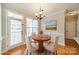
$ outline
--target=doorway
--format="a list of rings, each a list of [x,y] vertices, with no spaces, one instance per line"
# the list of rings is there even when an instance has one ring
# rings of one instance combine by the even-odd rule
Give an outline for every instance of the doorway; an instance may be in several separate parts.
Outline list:
[[[68,39],[74,39],[74,37],[78,36],[76,35],[77,29],[77,15],[69,15],[65,17],[65,38]]]

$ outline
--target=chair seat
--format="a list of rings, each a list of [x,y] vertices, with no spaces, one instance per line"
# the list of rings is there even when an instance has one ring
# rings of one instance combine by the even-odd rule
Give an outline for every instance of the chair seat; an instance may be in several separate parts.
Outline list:
[[[49,43],[45,43],[45,45],[44,45],[46,50],[50,51],[51,52],[55,51],[54,50],[54,42],[47,42]]]

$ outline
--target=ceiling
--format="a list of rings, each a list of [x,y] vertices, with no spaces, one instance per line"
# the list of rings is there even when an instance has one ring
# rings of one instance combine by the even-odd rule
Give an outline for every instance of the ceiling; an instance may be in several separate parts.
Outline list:
[[[31,17],[35,17],[35,13],[39,11],[40,6],[44,9],[46,14],[54,13],[62,10],[71,9],[78,10],[79,8],[79,3],[4,3],[3,5],[9,8],[14,9],[20,12],[25,14],[26,15]]]

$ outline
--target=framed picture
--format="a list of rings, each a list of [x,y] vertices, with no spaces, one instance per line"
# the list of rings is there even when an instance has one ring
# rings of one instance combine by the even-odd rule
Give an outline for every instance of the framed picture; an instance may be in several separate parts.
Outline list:
[[[53,21],[47,21],[46,24],[46,30],[57,30],[57,21],[55,20],[51,20]]]

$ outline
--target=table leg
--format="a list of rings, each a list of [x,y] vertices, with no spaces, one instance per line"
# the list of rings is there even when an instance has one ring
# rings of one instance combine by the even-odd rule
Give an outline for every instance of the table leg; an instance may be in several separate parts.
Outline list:
[[[38,53],[42,53],[44,50],[43,41],[39,41],[38,44],[39,45],[38,49]]]

